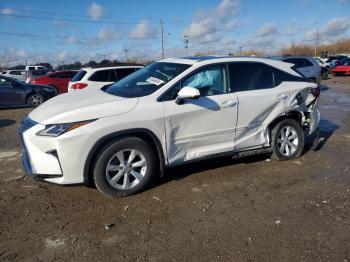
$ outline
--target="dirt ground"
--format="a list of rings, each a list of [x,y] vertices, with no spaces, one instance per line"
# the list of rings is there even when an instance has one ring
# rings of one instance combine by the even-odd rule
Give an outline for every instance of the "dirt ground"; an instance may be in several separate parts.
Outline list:
[[[350,261],[350,77],[337,77],[322,82],[321,103],[321,140],[316,150],[307,150],[301,158],[287,162],[270,161],[266,155],[233,160],[226,158],[198,163],[168,170],[164,179],[150,190],[128,198],[116,199],[106,197],[93,188],[80,186],[64,187],[36,182],[24,175],[21,168],[20,149],[17,132],[20,122],[31,109],[25,108],[0,110],[0,261],[214,261]]]

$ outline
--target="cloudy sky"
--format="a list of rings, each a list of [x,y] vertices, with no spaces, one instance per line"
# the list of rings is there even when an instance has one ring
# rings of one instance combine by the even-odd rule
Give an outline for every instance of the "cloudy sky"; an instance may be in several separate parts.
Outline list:
[[[111,1],[103,0],[89,1],[77,0],[43,1],[39,0],[25,1],[14,0],[8,1],[1,0],[0,5],[0,65],[9,65],[27,62],[49,61],[54,64],[65,62],[70,63],[78,60],[85,62],[91,59],[98,61],[104,58],[122,60],[126,58],[124,50],[128,50],[128,57],[142,60],[157,59],[161,58],[161,18],[164,22],[164,37],[165,57],[177,56],[199,52],[210,52],[218,54],[239,53],[239,48],[260,50],[272,55],[282,48],[294,43],[320,44],[350,37],[350,0],[272,0],[268,1],[252,0],[161,0],[138,1],[134,0],[119,0]],[[188,48],[185,48],[184,39],[189,41]]]

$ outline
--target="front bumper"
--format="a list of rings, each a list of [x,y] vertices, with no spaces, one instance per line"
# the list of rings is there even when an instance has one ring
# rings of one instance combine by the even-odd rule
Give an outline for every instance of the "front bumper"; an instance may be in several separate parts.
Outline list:
[[[90,145],[86,139],[88,135],[86,132],[77,129],[69,132],[58,137],[47,137],[35,135],[43,129],[44,125],[37,123],[29,118],[27,117],[22,122],[19,132],[21,142],[23,147],[22,164],[26,174],[37,180],[41,180],[52,183],[61,184],[79,184],[84,182],[84,174],[83,176],[84,165]]]

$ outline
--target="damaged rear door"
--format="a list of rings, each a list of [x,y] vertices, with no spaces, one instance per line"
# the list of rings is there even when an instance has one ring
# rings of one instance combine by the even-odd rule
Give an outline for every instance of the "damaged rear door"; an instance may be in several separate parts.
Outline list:
[[[239,107],[235,139],[235,150],[238,151],[261,147],[269,144],[266,126],[276,118],[289,110],[290,98],[290,93],[287,84],[283,82],[278,83],[275,78],[271,67],[263,63],[255,62],[235,62],[229,64],[230,82],[230,86],[234,91],[237,96]]]

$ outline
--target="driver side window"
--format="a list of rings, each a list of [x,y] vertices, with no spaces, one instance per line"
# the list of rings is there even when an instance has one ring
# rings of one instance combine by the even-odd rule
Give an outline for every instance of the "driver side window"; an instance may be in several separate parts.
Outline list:
[[[182,87],[188,86],[196,88],[200,91],[201,96],[208,96],[224,94],[228,92],[227,89],[226,82],[225,67],[222,65],[215,65],[209,66],[204,68],[182,81],[181,86]]]
[[[7,87],[11,86],[11,83],[8,79],[0,77],[0,88],[3,87]]]
[[[184,79],[171,88],[170,92],[162,99],[167,100],[172,100],[176,98],[178,93],[182,88],[186,86],[193,87],[199,90],[201,96],[208,96],[224,94],[229,93],[229,90],[226,83],[227,76],[226,74],[225,65],[215,65],[207,66],[195,72],[195,73]]]

